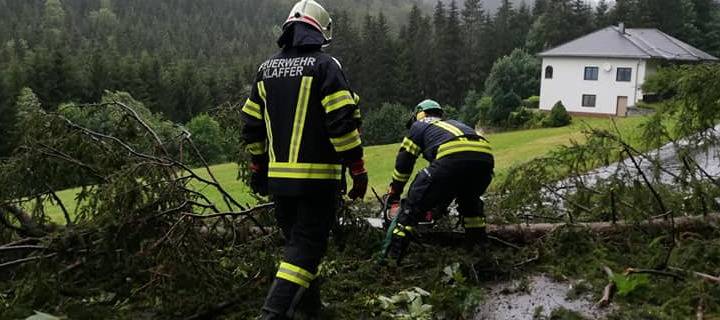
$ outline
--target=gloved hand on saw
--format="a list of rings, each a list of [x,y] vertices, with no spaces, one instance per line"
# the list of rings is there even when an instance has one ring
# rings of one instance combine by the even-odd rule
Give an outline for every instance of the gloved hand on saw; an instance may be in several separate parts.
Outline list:
[[[387,243],[383,259],[395,260],[397,265],[399,265],[406,254],[411,241],[415,236],[415,231],[413,227],[404,225],[397,223],[398,224],[393,223],[394,227],[393,226],[388,230],[389,236],[389,245]]]
[[[399,183],[394,181],[390,183],[387,193],[387,201],[390,203],[395,203],[399,202],[403,191],[403,186]]]

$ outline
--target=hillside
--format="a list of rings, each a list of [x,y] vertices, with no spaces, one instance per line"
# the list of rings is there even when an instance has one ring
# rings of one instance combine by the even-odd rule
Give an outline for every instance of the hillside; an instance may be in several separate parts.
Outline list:
[[[166,0],[147,1],[137,0],[30,0],[26,1],[0,1],[0,43],[4,44],[13,39],[27,41],[32,46],[43,28],[51,24],[71,26],[69,34],[65,34],[75,45],[83,45],[82,38],[89,35],[100,37],[105,33],[115,31],[121,35],[116,49],[121,52],[140,50],[152,51],[169,46],[166,52],[184,53],[188,59],[196,55],[204,55],[208,57],[225,57],[239,52],[264,55],[274,49],[272,45],[279,26],[295,0],[265,0],[260,2],[252,0],[219,0],[207,5],[201,2],[185,0],[174,1]],[[373,15],[383,12],[392,26],[396,28],[406,21],[410,9],[416,4],[427,14],[431,14],[436,0],[336,0],[324,2],[329,10],[335,13],[342,10],[351,13],[356,25],[367,13]],[[501,0],[487,0],[482,3],[486,9],[493,10],[499,6]],[[54,17],[45,16],[46,11],[53,13]],[[458,6],[462,7],[462,1],[458,1]],[[191,37],[182,37],[188,33]],[[206,48],[215,48],[211,52]]]

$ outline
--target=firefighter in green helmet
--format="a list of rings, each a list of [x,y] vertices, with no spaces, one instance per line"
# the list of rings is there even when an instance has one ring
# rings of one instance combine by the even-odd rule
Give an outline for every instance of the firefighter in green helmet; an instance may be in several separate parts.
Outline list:
[[[485,243],[487,237],[483,202],[480,198],[492,181],[494,166],[494,159],[489,142],[468,125],[455,120],[447,120],[443,118],[443,108],[434,100],[425,100],[418,104],[409,125],[409,132],[402,142],[397,158],[388,194],[390,203],[398,203],[405,185],[410,179],[416,159],[421,154],[431,165],[421,170],[416,176],[409,189],[407,197],[401,204],[398,214],[390,226],[384,250],[384,257],[396,260],[399,264],[405,255],[411,237],[415,232],[414,227],[425,217],[426,213],[436,208],[446,208],[453,200],[457,202],[468,244],[472,246]]]
[[[321,50],[332,41],[332,21],[326,10],[314,0],[303,0],[294,5],[283,27],[283,32],[278,41],[281,51],[260,65],[250,97],[243,107],[243,137],[252,156],[250,185],[255,192],[264,195],[269,193],[275,202],[275,215],[286,242],[283,257],[262,309],[262,319],[293,319],[296,314],[302,314],[307,318],[316,318],[321,307],[319,283],[317,277],[318,267],[326,250],[330,230],[334,222],[344,166],[349,168],[353,184],[348,196],[352,199],[363,198],[366,192],[368,179],[364,165],[360,128],[359,98],[351,89],[338,61]]]

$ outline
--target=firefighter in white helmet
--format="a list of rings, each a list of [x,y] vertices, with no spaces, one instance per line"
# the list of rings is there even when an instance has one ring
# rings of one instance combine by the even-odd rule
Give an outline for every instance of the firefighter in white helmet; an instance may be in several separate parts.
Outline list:
[[[252,92],[243,109],[243,137],[252,156],[250,185],[257,194],[271,194],[276,205],[275,215],[286,242],[284,254],[262,310],[262,319],[293,319],[298,313],[309,319],[317,318],[321,307],[319,283],[317,277],[318,267],[326,249],[330,230],[334,223],[344,166],[348,168],[354,184],[348,195],[351,199],[362,198],[367,190],[367,172],[364,167],[362,143],[360,136],[360,114],[357,104],[360,98],[351,90],[339,63],[331,56],[321,51],[332,39],[332,21],[328,13],[314,0],[299,1],[293,8],[283,26],[283,32],[278,41],[281,51],[260,66]]]

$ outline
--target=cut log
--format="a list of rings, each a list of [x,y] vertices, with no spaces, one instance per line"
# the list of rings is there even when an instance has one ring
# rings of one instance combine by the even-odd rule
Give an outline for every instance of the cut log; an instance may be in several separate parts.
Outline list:
[[[653,219],[640,222],[623,221],[619,221],[615,223],[609,222],[578,223],[574,224],[558,223],[519,224],[507,225],[488,225],[488,234],[502,240],[514,243],[529,243],[551,233],[559,228],[572,225],[581,228],[585,228],[596,234],[606,235],[619,233],[634,228],[638,228],[648,231],[665,229],[670,227],[670,220],[662,219]],[[675,218],[676,231],[689,231],[702,229],[712,224],[720,224],[720,214],[715,213],[704,216],[692,216]],[[444,245],[453,245],[464,240],[464,232],[434,231],[426,232],[421,235],[423,242]]]
[[[658,218],[638,222],[634,222],[622,220],[615,223],[609,222],[575,223],[576,224],[558,223],[520,224],[504,225],[488,225],[487,229],[490,236],[514,243],[528,243],[551,233],[559,228],[572,225],[581,228],[585,228],[594,233],[603,235],[619,233],[634,228],[639,228],[647,231],[664,229],[670,227],[671,221],[663,218]],[[720,213],[713,213],[706,216],[688,216],[675,218],[676,231],[690,231],[702,229],[714,224],[720,224]],[[454,245],[464,240],[464,233],[457,231],[430,231],[421,233],[421,242],[443,245]],[[251,228],[251,233],[258,235],[262,234],[258,228]],[[267,228],[271,232],[277,231],[275,227]],[[373,225],[377,230],[382,228]]]
[[[541,223],[539,224],[492,225],[488,225],[488,233],[503,239],[524,242],[530,241],[541,237],[557,229],[569,225],[565,223]],[[635,228],[641,228],[645,230],[662,229],[670,227],[671,221],[667,219],[653,219],[640,222],[624,221],[619,221],[615,223],[609,222],[575,223],[574,226],[588,229],[597,234],[611,234],[620,232]],[[709,224],[716,224],[720,223],[720,214],[715,213],[704,216],[691,216],[675,218],[675,225],[678,231],[687,231],[705,227]]]

